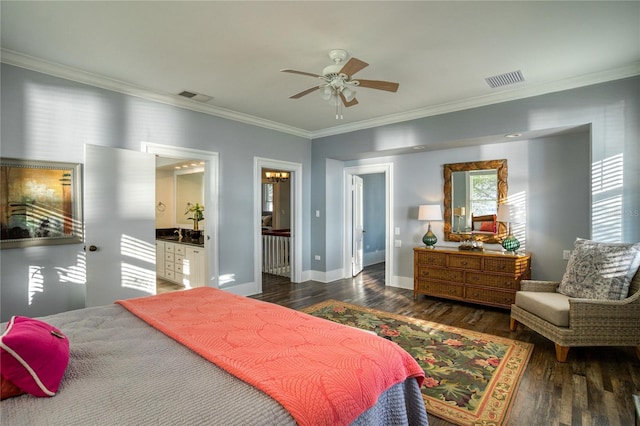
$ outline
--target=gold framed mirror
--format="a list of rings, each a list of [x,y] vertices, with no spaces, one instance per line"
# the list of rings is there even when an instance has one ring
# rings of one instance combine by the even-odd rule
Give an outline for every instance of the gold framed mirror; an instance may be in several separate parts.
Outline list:
[[[507,233],[506,223],[497,222],[493,215],[497,213],[497,205],[501,204],[506,202],[508,191],[508,174],[507,159],[447,164],[443,165],[444,189],[444,241],[463,241],[472,237],[479,242],[499,244]],[[464,203],[460,202],[454,206],[454,190],[461,193],[460,185],[455,185],[454,181],[464,182],[465,186],[469,176],[481,176],[493,186],[484,186],[484,190],[490,203],[495,203],[495,211],[483,211],[481,216],[474,217],[473,208],[470,207],[468,187],[464,189]],[[491,224],[487,224],[487,217],[491,216]],[[491,198],[493,194],[493,188],[495,185],[495,199]]]

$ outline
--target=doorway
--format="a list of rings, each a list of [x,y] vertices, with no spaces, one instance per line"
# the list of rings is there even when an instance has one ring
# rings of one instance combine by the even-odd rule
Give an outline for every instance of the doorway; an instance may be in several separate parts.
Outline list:
[[[357,260],[354,255],[357,247],[356,241],[359,235],[355,212],[361,207],[354,204],[354,176],[362,177],[366,175],[379,174],[383,175],[383,183],[380,190],[383,194],[379,194],[380,197],[384,196],[384,231],[377,238],[384,240],[384,269],[385,285],[392,285],[391,274],[394,269],[393,254],[393,235],[391,228],[393,222],[393,211],[391,207],[393,203],[393,163],[388,163],[345,167],[344,172],[344,229],[343,240],[344,246],[343,251],[344,255],[343,266],[344,270],[343,274],[344,278],[353,276],[354,272],[353,266]],[[362,257],[365,265],[369,262],[379,263],[380,259],[376,259],[375,253],[367,257],[365,252]],[[362,241],[363,249],[366,253],[367,242],[363,236]],[[363,226],[364,231],[373,236],[373,231],[368,230]],[[368,238],[367,233],[363,234]]]
[[[302,256],[302,246],[301,242],[302,230],[302,164],[262,158],[255,157],[254,162],[254,272],[255,292],[262,293],[262,280],[263,262],[265,251],[263,240],[263,220],[270,220],[264,216],[271,216],[271,229],[277,228],[286,229],[288,247],[279,247],[280,252],[274,251],[274,256],[281,258],[281,252],[288,252],[288,274],[291,282],[301,282]],[[287,184],[278,187],[277,177],[274,175],[271,197],[272,216],[268,214],[267,203],[264,198],[264,185],[270,183],[267,179],[266,172],[271,173],[278,173],[281,180],[287,173]],[[279,197],[280,201],[287,200],[290,210],[279,208],[276,212],[274,198]],[[279,241],[284,238],[273,238]]]
[[[218,180],[219,160],[218,153],[142,142],[142,151],[154,154],[160,158],[167,158],[180,164],[198,168],[204,173],[203,186],[206,218],[202,231],[204,236],[203,241],[206,257],[204,261],[204,285],[219,288],[218,228]],[[185,214],[180,215],[179,206],[172,202],[172,208],[171,215],[174,225],[179,225],[178,217]],[[157,204],[163,200],[156,200],[156,210],[163,207]],[[170,203],[164,203],[166,212],[166,207]]]

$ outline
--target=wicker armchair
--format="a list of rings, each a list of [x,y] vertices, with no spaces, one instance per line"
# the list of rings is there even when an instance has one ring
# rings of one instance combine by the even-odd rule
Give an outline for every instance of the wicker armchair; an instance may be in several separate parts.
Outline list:
[[[640,270],[633,279],[627,298],[622,300],[598,300],[571,298],[556,292],[559,282],[522,280],[521,285],[521,292],[544,292],[534,296],[549,303],[549,311],[556,311],[550,314],[542,313],[535,314],[522,307],[527,305],[524,297],[533,295],[522,294],[520,298],[516,294],[516,300],[511,309],[510,330],[515,331],[519,322],[554,342],[557,361],[566,362],[569,348],[577,346],[635,346],[638,357],[640,357]],[[568,304],[568,319],[566,315],[566,304]],[[558,318],[565,314],[564,320]]]

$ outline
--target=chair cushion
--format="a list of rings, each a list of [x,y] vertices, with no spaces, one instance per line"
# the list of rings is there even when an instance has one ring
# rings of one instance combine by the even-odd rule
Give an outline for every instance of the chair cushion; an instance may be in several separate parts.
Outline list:
[[[559,293],[543,292],[517,291],[515,299],[515,305],[559,327],[569,327],[569,298],[565,295]]]
[[[570,297],[603,300],[620,300],[628,297],[630,284],[640,265],[640,243],[604,243],[581,239],[577,239],[572,253],[568,262],[567,268],[558,289],[559,292]]]

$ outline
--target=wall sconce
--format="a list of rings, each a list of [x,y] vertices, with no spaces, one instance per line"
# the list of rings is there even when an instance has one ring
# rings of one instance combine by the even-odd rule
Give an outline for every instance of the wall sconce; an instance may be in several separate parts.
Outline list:
[[[431,229],[431,221],[442,221],[442,215],[440,205],[419,205],[418,220],[423,221],[428,221],[428,229],[424,236],[422,240],[427,248],[433,249],[437,241],[437,238]]]

